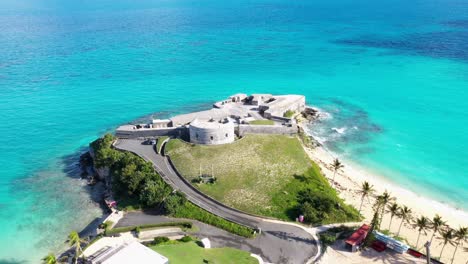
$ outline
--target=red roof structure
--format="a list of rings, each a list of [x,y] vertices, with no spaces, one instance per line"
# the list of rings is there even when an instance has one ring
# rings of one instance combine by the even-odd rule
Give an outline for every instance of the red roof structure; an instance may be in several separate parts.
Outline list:
[[[351,246],[356,246],[361,244],[364,240],[369,232],[370,226],[363,224],[360,228],[353,233],[345,242],[345,243],[350,245]]]

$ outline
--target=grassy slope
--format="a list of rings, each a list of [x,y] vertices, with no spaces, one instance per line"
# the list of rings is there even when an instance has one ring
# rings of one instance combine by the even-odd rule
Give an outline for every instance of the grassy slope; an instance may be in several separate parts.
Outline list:
[[[162,144],[168,137],[169,136],[162,136],[157,139],[156,148],[157,153],[160,153]]]
[[[249,135],[230,145],[211,146],[192,145],[179,140],[171,140],[166,149],[179,171],[188,179],[197,179],[201,163],[203,174],[211,174],[211,165],[213,165],[214,176],[218,178],[216,184],[204,184],[196,185],[199,189],[216,199],[228,205],[251,213],[265,215],[287,220],[293,220],[299,215],[297,197],[299,192],[307,188],[331,193],[336,196],[335,192],[321,174],[318,166],[311,162],[297,138],[278,135]],[[336,217],[331,216],[330,221],[352,220],[341,216]]]
[[[259,262],[247,252],[231,248],[217,248],[205,249],[197,245],[196,242],[186,242],[188,243],[167,244],[152,246],[152,249],[168,258],[171,264],[211,263],[230,264],[228,263],[245,264],[253,264]],[[205,263],[204,260],[210,261]]]

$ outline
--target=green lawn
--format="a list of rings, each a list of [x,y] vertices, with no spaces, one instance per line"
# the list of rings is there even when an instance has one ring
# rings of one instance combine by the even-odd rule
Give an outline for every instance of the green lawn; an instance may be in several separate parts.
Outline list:
[[[270,120],[254,120],[249,122],[250,125],[273,125],[275,124],[274,121]]]
[[[307,190],[311,193],[317,193],[318,204],[323,197],[331,200],[325,214],[320,214],[315,218],[314,222],[326,223],[357,220],[357,212],[343,203],[320,172],[318,166],[311,161],[303,149],[299,140],[295,137],[279,135],[248,135],[243,138],[231,144],[212,146],[190,144],[180,140],[171,140],[166,147],[166,151],[181,174],[189,180],[194,182],[199,176],[201,167],[202,174],[214,175],[217,179],[214,184],[193,184],[200,190],[214,198],[230,206],[250,213],[268,216],[286,220],[294,220],[302,211],[299,198],[300,193]]]
[[[195,242],[188,242],[186,243],[166,244],[151,246],[150,248],[168,258],[171,264],[198,264],[202,263],[225,264],[255,264],[259,262],[256,259],[250,256],[250,253],[232,248],[216,248],[206,249],[201,247]]]

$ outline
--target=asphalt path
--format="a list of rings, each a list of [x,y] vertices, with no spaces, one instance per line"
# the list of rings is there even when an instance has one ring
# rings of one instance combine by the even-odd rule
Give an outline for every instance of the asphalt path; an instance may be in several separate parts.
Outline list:
[[[117,149],[133,152],[153,164],[157,172],[161,175],[163,179],[175,189],[185,194],[188,200],[208,211],[227,220],[261,230],[261,234],[252,239],[243,238],[201,223],[199,225],[203,226],[202,233],[205,237],[209,237],[214,242],[213,246],[227,246],[242,249],[260,255],[266,262],[273,263],[305,263],[317,254],[317,241],[307,232],[301,228],[286,224],[269,222],[259,217],[250,215],[224,205],[208,197],[197,190],[189,183],[182,178],[173,168],[167,158],[156,153],[151,145],[143,145],[141,140],[131,139],[119,139],[114,145]],[[162,217],[144,213],[137,214],[129,214],[120,221],[127,221],[134,224],[143,224],[147,221],[159,222]]]

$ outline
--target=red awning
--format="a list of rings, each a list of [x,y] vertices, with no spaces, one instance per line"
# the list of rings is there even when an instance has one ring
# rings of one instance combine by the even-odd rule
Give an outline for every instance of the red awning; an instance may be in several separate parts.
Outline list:
[[[352,245],[352,246],[361,244],[366,237],[370,228],[368,225],[364,224],[349,237],[345,242],[350,245]]]

